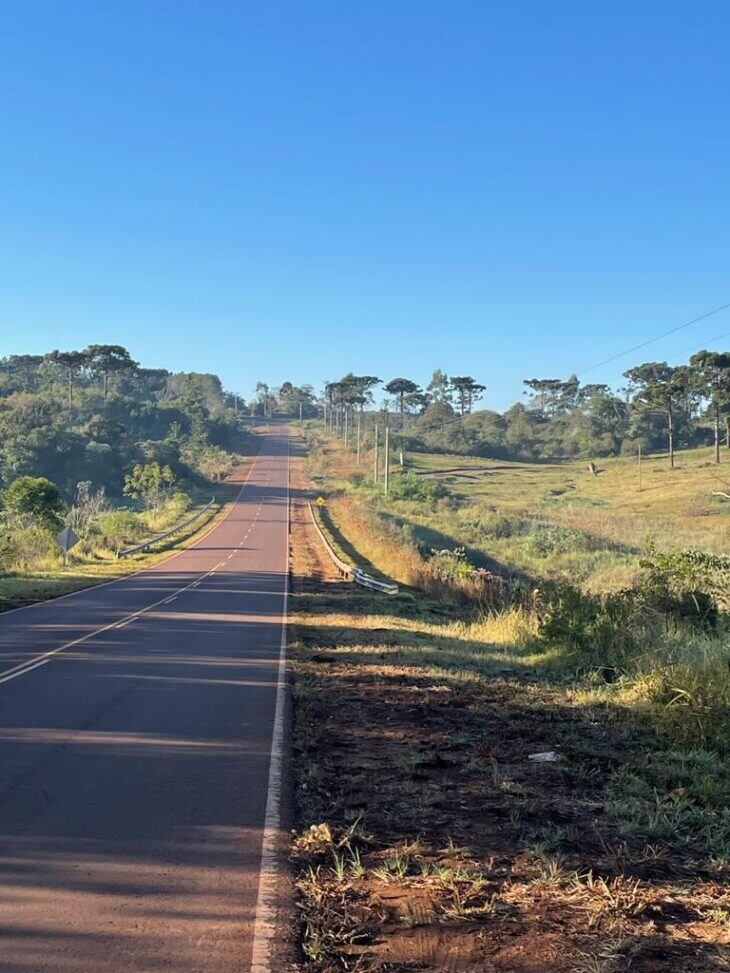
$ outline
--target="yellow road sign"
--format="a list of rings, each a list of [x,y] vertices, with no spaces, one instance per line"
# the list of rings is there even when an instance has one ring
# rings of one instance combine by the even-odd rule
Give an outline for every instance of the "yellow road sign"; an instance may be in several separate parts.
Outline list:
[[[320,506],[325,505],[326,501],[321,495],[316,499],[316,503]]]

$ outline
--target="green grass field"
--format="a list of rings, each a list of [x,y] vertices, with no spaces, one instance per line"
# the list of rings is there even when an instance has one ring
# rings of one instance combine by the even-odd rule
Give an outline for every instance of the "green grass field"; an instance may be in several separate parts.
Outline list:
[[[730,491],[730,454],[724,453],[729,465],[715,466],[710,448],[679,452],[675,469],[671,470],[665,455],[651,455],[642,461],[640,490],[637,458],[609,458],[598,463],[599,474],[592,475],[584,462],[552,463],[514,463],[440,454],[408,453],[405,467],[422,476],[440,480],[448,489],[450,496],[434,505],[404,501],[389,504],[409,524],[418,543],[434,547],[458,544],[473,548],[500,567],[540,577],[562,577],[593,591],[613,590],[631,582],[641,555],[651,543],[658,549],[695,548],[716,553],[730,552],[730,502],[712,493]]]

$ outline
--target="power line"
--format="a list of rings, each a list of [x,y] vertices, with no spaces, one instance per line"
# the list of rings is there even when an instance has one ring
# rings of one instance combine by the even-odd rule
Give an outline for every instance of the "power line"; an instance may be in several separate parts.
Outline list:
[[[730,337],[730,330],[707,338],[698,343],[694,343],[679,350],[673,353],[666,358],[666,362],[671,362],[685,356],[689,352],[696,352],[704,348],[709,348],[711,344],[724,338]],[[612,385],[620,380],[623,376],[615,375],[606,380],[607,384]]]
[[[730,336],[730,330],[723,333],[706,339],[699,345],[695,344],[684,348],[670,356],[668,361],[671,361],[685,354],[689,351],[694,352],[700,350],[703,346],[707,346],[713,342],[717,341]]]
[[[715,308],[677,326],[623,351],[585,369],[581,370],[580,374],[586,374],[629,354],[633,352],[641,349],[663,338],[676,333],[692,325],[708,318],[730,308],[730,302]]]
[[[663,333],[616,354],[586,369],[581,370],[580,374],[585,374],[627,355],[710,317],[730,308],[730,301],[679,325]],[[461,422],[475,413],[468,413],[464,415],[457,415],[451,418],[437,422],[425,427],[421,426],[416,432],[427,432],[448,425]],[[704,340],[698,345],[690,346],[672,355],[669,360],[673,360],[689,351],[694,351],[715,341],[730,336],[730,330]],[[406,429],[401,429],[401,435]]]

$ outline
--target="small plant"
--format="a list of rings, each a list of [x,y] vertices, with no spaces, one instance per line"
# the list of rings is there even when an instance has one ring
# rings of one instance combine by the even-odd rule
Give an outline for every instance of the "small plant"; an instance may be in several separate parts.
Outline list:
[[[373,874],[382,880],[387,882],[396,879],[402,881],[407,877],[410,866],[410,857],[397,851],[392,855],[387,857],[383,865],[373,870]]]

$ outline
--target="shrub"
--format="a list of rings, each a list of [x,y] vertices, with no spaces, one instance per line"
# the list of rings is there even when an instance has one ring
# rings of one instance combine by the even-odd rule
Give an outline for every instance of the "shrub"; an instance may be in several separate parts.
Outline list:
[[[65,521],[72,528],[82,541],[89,540],[98,530],[98,521],[100,516],[109,510],[111,505],[107,499],[104,486],[94,491],[91,481],[82,481],[77,484],[74,500],[67,513]]]
[[[572,528],[549,524],[537,524],[530,533],[527,542],[527,549],[530,554],[539,557],[545,557],[556,554],[565,553],[577,550],[585,550],[588,546],[588,539],[584,532]]]
[[[600,668],[609,680],[615,677],[616,670],[624,668],[637,652],[643,625],[640,606],[630,591],[607,596],[589,595],[570,585],[548,583],[541,590],[539,633],[546,643],[566,650],[577,656],[578,667]]]
[[[527,533],[531,527],[530,522],[523,517],[516,515],[495,514],[490,516],[480,517],[471,524],[465,524],[466,528],[472,530],[474,534],[484,539],[491,539],[498,540],[507,539]]]
[[[111,550],[117,551],[139,539],[140,533],[140,522],[138,518],[133,512],[124,510],[116,510],[102,515],[99,520],[99,527],[102,543]]]
[[[30,524],[6,531],[0,541],[0,569],[5,573],[26,573],[55,566],[59,557],[59,547],[52,533],[43,526],[36,524]]]
[[[390,495],[393,499],[425,502],[438,500],[448,496],[448,490],[444,484],[437,480],[421,477],[409,472],[394,476],[390,484]]]
[[[686,550],[658,553],[651,549],[647,556],[641,560],[642,576],[637,586],[637,591],[648,607],[663,614],[676,624],[683,621],[702,629],[716,628],[719,618],[718,600],[725,604],[730,596],[730,558],[694,550]]]
[[[176,491],[157,508],[146,512],[139,515],[140,521],[148,530],[160,531],[175,525],[183,519],[190,506],[190,497],[182,491]]]
[[[125,476],[124,493],[131,497],[142,500],[148,509],[156,509],[163,500],[168,495],[175,478],[174,474],[170,467],[161,465],[157,461],[145,464],[135,464],[132,471]]]
[[[64,501],[56,485],[44,477],[22,476],[12,482],[4,492],[3,499],[5,508],[8,513],[26,523],[30,521],[49,531],[57,531],[62,525],[61,514],[64,508]]]
[[[436,577],[443,581],[460,581],[468,579],[473,573],[475,569],[467,560],[465,550],[461,548],[450,549],[432,550],[428,564]]]

